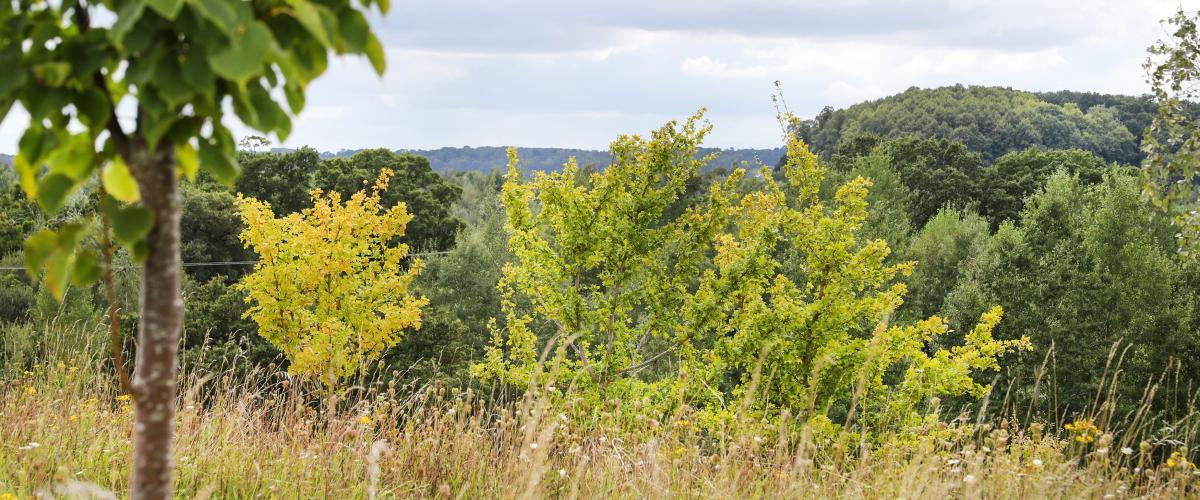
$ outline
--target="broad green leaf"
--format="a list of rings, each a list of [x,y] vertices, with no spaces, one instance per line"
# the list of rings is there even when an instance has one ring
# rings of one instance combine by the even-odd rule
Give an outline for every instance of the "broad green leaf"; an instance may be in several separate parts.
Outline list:
[[[271,33],[262,23],[256,21],[247,24],[245,29],[232,37],[230,43],[209,53],[208,60],[216,74],[228,79],[239,82],[243,82],[259,73],[266,62],[269,49],[274,42]]]
[[[93,128],[93,132],[97,133],[106,126],[111,115],[111,108],[107,97],[104,92],[93,86],[89,86],[75,101],[78,116],[82,122]]]
[[[117,19],[108,33],[110,40],[119,45],[123,45],[125,38],[143,14],[146,4],[146,0],[126,0],[117,13]]]
[[[177,146],[176,151],[176,157],[180,173],[191,182],[195,182],[196,176],[199,169],[199,163],[198,154],[195,148],[189,143],[185,143],[181,146]]]
[[[37,279],[37,272],[42,266],[47,258],[54,252],[58,245],[58,240],[57,236],[53,230],[46,229],[38,232],[30,236],[24,243],[24,255],[26,268],[31,278]]]
[[[58,173],[52,173],[43,177],[38,183],[36,199],[39,205],[44,211],[50,214],[55,214],[61,209],[67,198],[74,190],[77,186],[77,182],[73,179],[65,175]]]
[[[76,286],[88,286],[95,282],[99,277],[101,269],[98,264],[97,254],[93,251],[89,250],[80,251],[76,256],[71,277],[71,283]]]
[[[81,223],[70,223],[61,225],[56,233],[59,247],[71,249],[72,253],[75,246],[77,246],[85,234],[87,228]]]
[[[148,258],[149,250],[148,244],[144,240],[140,240],[131,246],[130,251],[131,258],[133,262],[139,265],[144,264]]]
[[[215,24],[219,30],[227,36],[231,37],[245,24],[251,21],[252,13],[248,2],[223,0],[189,0],[189,5],[203,17]]]
[[[194,46],[182,57],[180,65],[182,78],[195,92],[212,99],[215,93],[214,78],[214,73],[202,48]]]
[[[357,9],[344,9],[338,17],[340,37],[347,51],[353,53],[363,53],[367,47],[370,31],[370,27],[365,17]]]
[[[21,51],[18,44],[12,44],[0,52],[0,68],[9,68],[6,72],[5,78],[0,79],[0,97],[9,98],[13,97],[13,91],[25,85],[27,78],[27,71],[20,69],[24,67],[21,62]]]
[[[305,106],[305,97],[303,85],[297,82],[289,81],[283,88],[285,97],[289,107],[293,115],[299,114]]]
[[[56,87],[62,86],[70,74],[71,68],[71,64],[64,62],[53,62],[49,63],[44,63],[33,66],[32,71],[41,84]]]
[[[225,151],[221,147],[213,145],[205,141],[201,141],[199,151],[199,158],[201,167],[210,172],[220,181],[225,184],[231,186],[239,174],[240,170],[235,160]]]
[[[149,209],[136,205],[128,205],[117,210],[114,214],[110,214],[110,220],[115,238],[124,245],[132,245],[140,241],[150,232],[154,225],[154,215]]]
[[[383,75],[386,69],[386,65],[383,47],[377,38],[373,34],[369,34],[366,46],[366,54],[379,77]]]
[[[61,248],[59,248],[46,259],[45,264],[46,271],[44,281],[51,294],[57,301],[61,302],[65,293],[73,268],[73,258],[72,253]]]
[[[30,164],[24,155],[19,155],[14,158],[13,163],[14,168],[19,176],[20,184],[27,197],[31,199],[37,196],[38,185],[37,182],[37,168]]]
[[[193,88],[184,78],[180,58],[167,56],[160,59],[153,75],[153,82],[158,90],[159,97],[163,99],[168,107],[174,108],[188,102],[193,95]]]
[[[160,15],[168,20],[175,20],[179,12],[184,4],[184,0],[148,0],[148,6]]]
[[[327,47],[333,47],[330,38],[330,33],[326,30],[320,9],[326,9],[307,0],[296,0],[292,5],[294,16],[299,23],[306,29],[323,45]]]
[[[85,181],[94,171],[96,163],[93,137],[88,132],[69,136],[62,145],[53,151],[45,160],[50,172],[66,175],[77,182]]]
[[[115,199],[128,203],[137,202],[140,198],[140,193],[136,181],[133,177],[128,167],[120,156],[116,156],[104,169],[102,176],[102,182],[105,189]]]
[[[279,132],[285,130],[290,130],[290,121],[287,115],[276,101],[271,96],[266,89],[257,84],[252,84],[249,89],[249,93],[250,103],[259,119],[262,126],[259,130],[268,131],[274,131]],[[281,136],[281,140],[286,138]]]

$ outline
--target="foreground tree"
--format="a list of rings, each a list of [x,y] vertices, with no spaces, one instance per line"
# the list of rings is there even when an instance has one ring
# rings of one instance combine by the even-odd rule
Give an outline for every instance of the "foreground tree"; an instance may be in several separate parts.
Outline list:
[[[1195,209],[1197,178],[1200,173],[1200,123],[1193,107],[1200,98],[1200,31],[1196,28],[1200,22],[1200,12],[1190,16],[1181,9],[1164,23],[1172,37],[1157,42],[1148,49],[1150,55],[1144,65],[1159,110],[1145,133],[1142,148],[1147,155],[1143,164],[1144,180],[1143,197],[1148,199],[1156,209],[1170,215],[1179,228],[1177,237],[1182,241],[1181,254],[1193,259],[1200,251],[1200,216]]]
[[[386,12],[388,1],[248,2],[233,0],[120,0],[47,2],[21,0],[0,2],[0,63],[10,71],[0,84],[0,118],[18,102],[31,116],[14,163],[25,192],[47,212],[58,212],[67,198],[96,175],[107,192],[100,206],[118,240],[129,247],[143,269],[139,339],[132,395],[136,402],[132,482],[133,498],[169,498],[172,494],[172,440],[178,344],[183,315],[180,293],[180,201],[178,177],[194,178],[201,167],[228,184],[238,175],[234,140],[222,117],[228,105],[248,127],[285,138],[291,129],[291,117],[303,108],[306,85],[326,69],[328,52],[366,54],[379,73],[384,67],[382,46],[370,31],[365,14],[373,5]],[[60,298],[69,284],[92,281],[99,275],[96,254],[77,251],[89,228],[83,224],[69,224],[33,235],[26,245],[27,266],[32,274],[44,269],[47,287]],[[287,109],[275,101],[278,95],[286,96]]]

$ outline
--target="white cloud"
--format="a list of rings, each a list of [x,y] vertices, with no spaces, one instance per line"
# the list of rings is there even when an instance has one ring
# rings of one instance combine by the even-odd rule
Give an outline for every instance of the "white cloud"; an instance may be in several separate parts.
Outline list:
[[[371,146],[416,148],[452,145],[500,145],[604,147],[617,133],[643,131],[707,105],[715,127],[710,143],[717,146],[773,146],[780,141],[770,97],[772,80],[782,80],[792,111],[809,117],[826,105],[842,106],[895,93],[913,85],[986,84],[1033,90],[1069,89],[1138,94],[1145,90],[1140,64],[1146,46],[1164,34],[1157,21],[1173,13],[1178,0],[891,0],[649,0],[566,1],[562,0],[413,0],[397,3],[388,18],[374,23],[387,49],[389,73],[381,80],[362,57],[335,59],[326,74],[309,87],[308,107],[295,125],[288,145],[309,144],[325,150]],[[0,152],[12,152],[28,118],[16,111],[0,125]]]

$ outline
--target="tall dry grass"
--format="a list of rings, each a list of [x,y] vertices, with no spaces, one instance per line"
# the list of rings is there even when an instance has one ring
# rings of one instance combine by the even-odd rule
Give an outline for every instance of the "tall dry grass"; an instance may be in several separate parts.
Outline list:
[[[1104,498],[1197,496],[1198,473],[1186,457],[1187,441],[1156,436],[1163,426],[1151,425],[1148,411],[1138,420],[1103,418],[1104,402],[1095,403],[1095,418],[1074,423],[1074,431],[1063,431],[1060,418],[1043,418],[1004,406],[994,425],[964,414],[925,436],[914,436],[902,446],[869,448],[846,442],[819,445],[810,440],[774,440],[748,426],[717,438],[698,431],[688,415],[653,416],[634,400],[595,410],[572,406],[567,398],[528,395],[512,403],[495,403],[495,397],[436,386],[398,387],[377,381],[361,381],[331,407],[317,392],[272,370],[251,370],[249,375],[233,367],[223,373],[188,373],[183,377],[176,436],[177,492],[182,498],[407,498],[574,497],[971,498]],[[126,492],[130,462],[131,410],[103,360],[103,346],[46,342],[37,360],[0,378],[0,499],[25,498],[41,494]],[[1121,422],[1128,428],[1101,428]],[[1169,436],[1190,435],[1175,428]]]

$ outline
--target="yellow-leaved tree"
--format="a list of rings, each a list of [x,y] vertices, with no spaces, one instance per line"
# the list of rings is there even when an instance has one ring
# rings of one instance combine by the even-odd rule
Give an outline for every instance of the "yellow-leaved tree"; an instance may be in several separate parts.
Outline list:
[[[527,179],[512,152],[502,198],[508,216],[509,248],[517,259],[505,266],[500,284],[506,327],[493,329],[493,341],[473,373],[479,378],[520,387],[569,386],[587,404],[611,406],[625,400],[648,401],[660,411],[685,415],[696,409],[706,428],[721,428],[742,416],[761,422],[788,415],[824,434],[870,429],[872,436],[907,432],[924,421],[935,396],[983,396],[990,388],[975,379],[998,368],[1001,355],[1030,348],[1028,339],[996,340],[991,333],[1003,314],[999,307],[989,310],[955,348],[937,349],[933,340],[948,333],[947,323],[936,316],[909,326],[889,322],[907,290],[899,279],[911,273],[912,263],[891,263],[886,241],[862,239],[860,230],[868,215],[868,179],[856,178],[837,189],[829,201],[820,196],[825,167],[798,137],[787,136],[787,158],[778,176],[765,167],[756,178],[740,168],[687,199],[689,182],[696,180],[709,158],[698,154],[710,127],[699,112],[684,122],[671,122],[646,137],[622,136],[611,144],[613,163],[584,177],[572,160],[558,173],[536,173]]]
[[[421,328],[421,310],[429,301],[410,293],[409,286],[422,267],[420,259],[410,259],[405,270],[408,246],[396,243],[412,218],[403,202],[383,211],[379,195],[386,190],[392,171],[385,169],[369,192],[359,191],[343,202],[339,194],[312,191],[313,207],[276,219],[268,203],[239,195],[237,202],[245,227],[240,238],[261,257],[253,272],[239,282],[252,305],[245,315],[258,324],[260,335],[282,351],[290,362],[289,371],[293,375],[320,380],[330,389],[340,380],[360,372],[401,339],[405,328]]]

